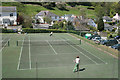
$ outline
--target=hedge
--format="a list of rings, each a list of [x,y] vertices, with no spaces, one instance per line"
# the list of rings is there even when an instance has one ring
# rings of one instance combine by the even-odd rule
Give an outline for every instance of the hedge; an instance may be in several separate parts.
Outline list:
[[[18,32],[12,29],[7,29],[3,28],[1,29],[0,30],[2,33],[15,33]]]
[[[65,30],[53,29],[37,29],[27,28],[23,28],[23,32],[28,33],[51,33],[49,32],[58,33],[73,33],[79,35],[80,35],[80,31],[76,31],[68,30],[70,31]],[[12,29],[2,29],[2,33],[15,33],[18,32]],[[88,32],[81,32],[81,36],[83,36]]]

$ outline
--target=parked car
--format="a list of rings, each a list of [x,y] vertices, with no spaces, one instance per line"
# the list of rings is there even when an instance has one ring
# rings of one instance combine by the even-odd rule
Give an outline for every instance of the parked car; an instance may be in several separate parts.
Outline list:
[[[118,50],[120,50],[120,44],[117,44],[110,47]]]
[[[115,39],[120,39],[120,36],[116,36],[116,37],[113,38]]]
[[[108,40],[104,42],[104,45],[108,46],[112,46],[119,43],[118,42],[116,39],[112,39],[114,40]]]
[[[95,40],[100,41],[101,39],[101,37],[96,37],[92,38],[93,41],[97,41]]]
[[[100,44],[105,45],[108,40],[102,40],[101,39]]]
[[[87,38],[87,39],[91,40],[93,38],[98,37],[102,37],[99,35],[93,35]]]

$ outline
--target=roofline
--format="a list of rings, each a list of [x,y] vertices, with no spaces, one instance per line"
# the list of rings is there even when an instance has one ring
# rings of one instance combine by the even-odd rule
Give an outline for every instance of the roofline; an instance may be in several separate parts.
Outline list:
[[[0,6],[1,7],[17,7],[15,6]]]

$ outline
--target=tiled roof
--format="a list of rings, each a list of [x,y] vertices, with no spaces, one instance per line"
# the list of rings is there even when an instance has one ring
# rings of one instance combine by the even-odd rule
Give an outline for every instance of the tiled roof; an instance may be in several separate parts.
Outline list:
[[[49,11],[42,11],[37,14],[35,15],[40,16],[49,16],[47,17],[54,16],[59,16]]]
[[[2,12],[16,12],[16,6],[0,6],[0,11],[2,8]]]

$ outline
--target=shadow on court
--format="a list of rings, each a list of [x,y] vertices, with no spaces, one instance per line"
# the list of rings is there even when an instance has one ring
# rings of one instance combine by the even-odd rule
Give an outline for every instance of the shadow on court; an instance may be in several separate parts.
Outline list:
[[[80,69],[78,70],[80,71],[84,71],[86,69],[84,68]],[[79,71],[74,71],[77,72]]]

